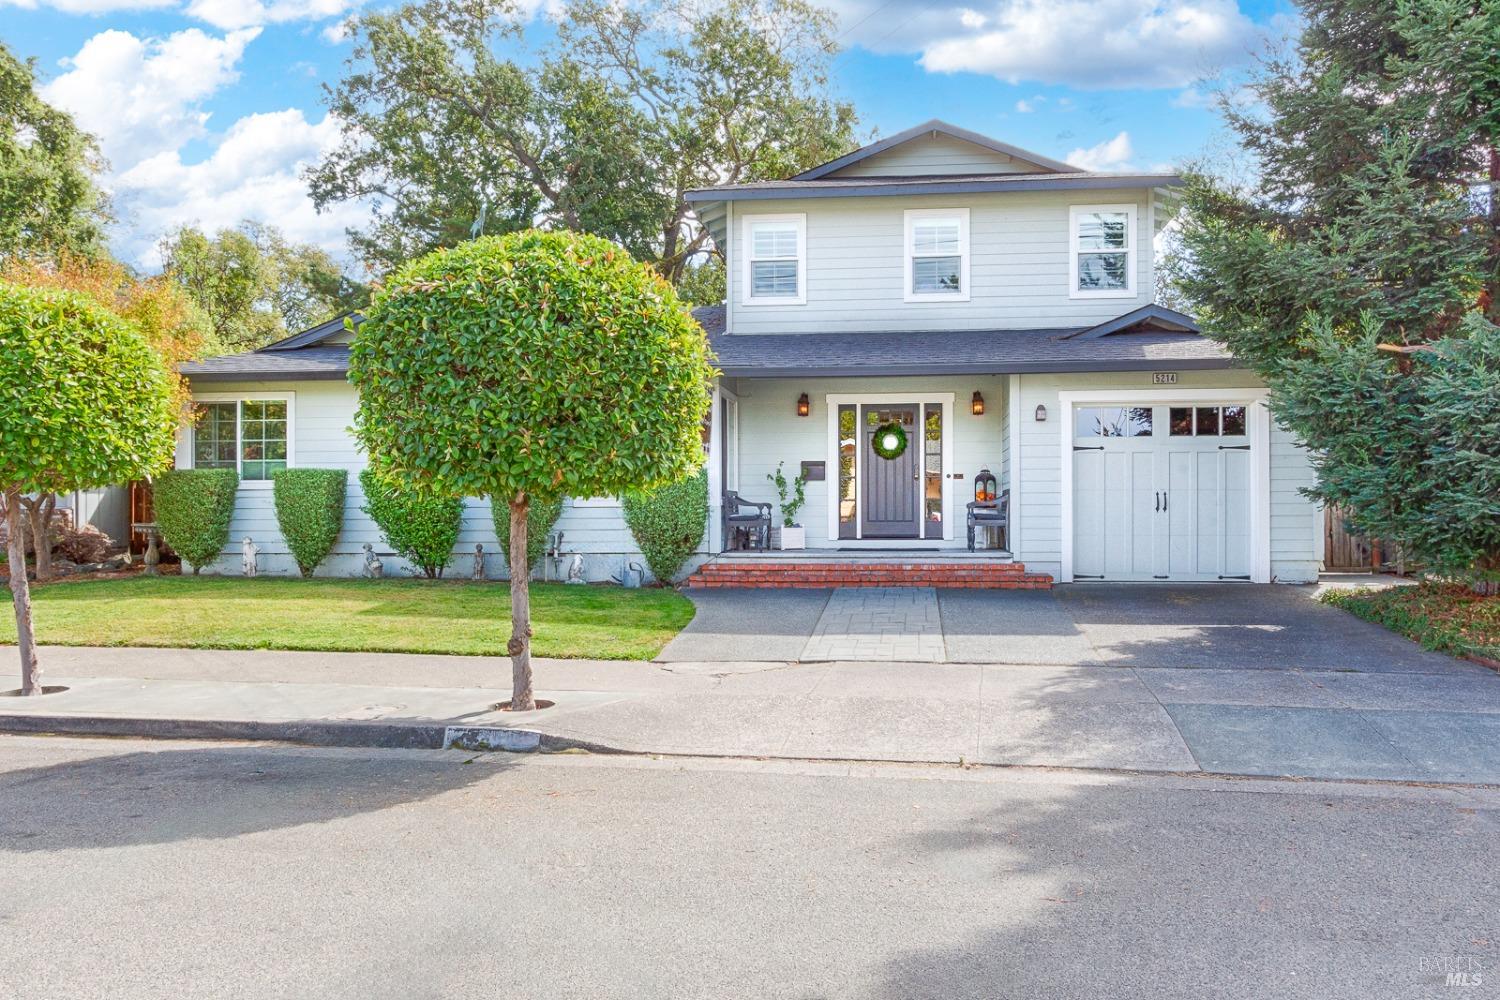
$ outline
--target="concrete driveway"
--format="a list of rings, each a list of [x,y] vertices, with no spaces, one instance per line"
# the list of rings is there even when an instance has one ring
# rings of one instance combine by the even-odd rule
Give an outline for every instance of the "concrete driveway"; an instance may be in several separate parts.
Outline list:
[[[925,588],[881,590],[690,590],[698,616],[660,656],[663,662],[914,660],[955,663],[1271,670],[1359,671],[1373,673],[1485,673],[1485,667],[1429,652],[1390,631],[1313,600],[1313,588],[1272,585],[1112,585],[1077,584],[1048,591],[933,590]],[[910,655],[932,649],[935,622],[942,648],[935,655]]]

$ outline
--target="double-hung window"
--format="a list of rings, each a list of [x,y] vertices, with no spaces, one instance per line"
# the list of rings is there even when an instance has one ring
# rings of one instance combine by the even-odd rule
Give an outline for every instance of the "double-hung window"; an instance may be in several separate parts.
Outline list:
[[[939,301],[969,301],[969,211],[966,207],[934,210],[910,210],[905,213],[905,282],[904,297],[906,302]]]
[[[747,305],[800,305],[806,302],[806,214],[744,216],[744,287],[742,302]]]
[[[289,467],[291,460],[291,420],[293,401],[290,395],[270,397],[227,398],[223,397],[201,397],[195,400],[195,416],[191,438],[191,463],[193,468],[228,468],[238,470],[244,486],[269,486],[272,473]]]
[[[1072,206],[1070,213],[1070,298],[1134,297],[1135,290],[1136,205],[1106,205],[1102,206]]]

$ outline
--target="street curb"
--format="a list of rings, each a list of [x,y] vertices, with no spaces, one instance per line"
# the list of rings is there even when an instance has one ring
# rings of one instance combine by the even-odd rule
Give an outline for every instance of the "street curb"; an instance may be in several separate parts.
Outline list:
[[[450,749],[517,752],[584,750],[597,753],[622,753],[617,748],[521,729],[467,725],[450,727],[444,724],[317,721],[272,722],[245,720],[191,720],[132,717],[0,714],[0,733],[217,740],[274,741],[324,747],[398,749]]]

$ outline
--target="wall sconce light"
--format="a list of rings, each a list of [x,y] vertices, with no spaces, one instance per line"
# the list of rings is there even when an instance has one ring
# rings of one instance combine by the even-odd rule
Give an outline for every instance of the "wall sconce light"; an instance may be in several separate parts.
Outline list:
[[[1038,422],[1045,422],[1047,419],[1047,411],[1045,405],[1040,404],[1036,407],[1035,414],[1035,420]]]
[[[972,413],[977,416],[984,416],[985,408],[985,404],[981,393],[977,390],[972,393],[971,405]]]
[[[799,396],[796,406],[796,412],[799,417],[805,417],[809,416],[810,410],[809,396],[804,393]]]

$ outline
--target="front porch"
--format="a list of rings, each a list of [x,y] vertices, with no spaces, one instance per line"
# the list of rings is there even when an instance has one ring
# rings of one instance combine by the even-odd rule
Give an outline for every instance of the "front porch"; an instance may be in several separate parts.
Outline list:
[[[965,589],[1050,589],[1053,580],[1049,575],[1030,573],[1005,550],[949,551],[934,548],[897,550],[826,548],[796,551],[764,550],[737,550],[718,553],[702,565],[685,581],[689,588],[755,588],[918,587]]]
[[[806,501],[796,518],[805,533],[804,555],[815,558],[891,555],[913,558],[968,552],[967,504],[975,498],[976,478],[987,471],[996,491],[1008,488],[1009,425],[1007,381],[1000,375],[852,379],[723,379],[716,388],[709,441],[710,551],[718,554],[760,548],[756,531],[738,531],[724,524],[725,496],[736,493],[747,502],[771,504],[772,527],[784,525],[773,477],[779,468],[788,482],[804,476]],[[975,551],[982,559],[1009,561],[1010,540],[1000,524],[976,532]],[[777,552],[773,560],[794,554]]]

